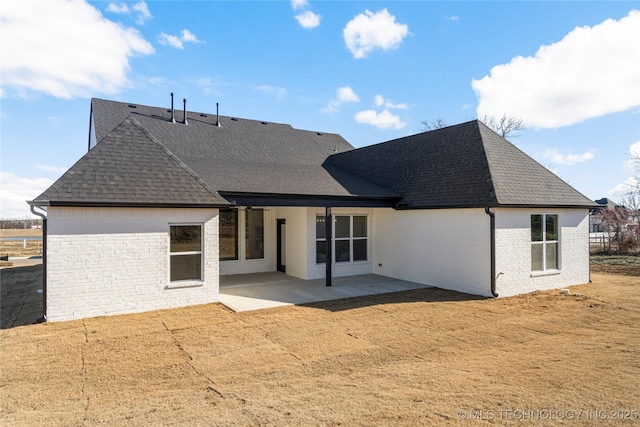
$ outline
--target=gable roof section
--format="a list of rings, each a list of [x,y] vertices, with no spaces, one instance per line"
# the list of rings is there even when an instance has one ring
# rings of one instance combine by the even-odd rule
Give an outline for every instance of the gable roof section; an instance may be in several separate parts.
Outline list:
[[[591,207],[593,203],[548,170],[480,122],[477,120],[382,143],[331,156],[327,162],[404,196],[399,205],[400,208],[444,208],[467,207],[528,206]]]
[[[473,124],[468,123],[410,136],[334,155],[328,160],[333,164],[358,175],[379,185],[384,185],[392,191],[404,195],[399,205],[413,208],[495,206],[497,201],[491,182],[491,174],[485,158],[481,138]]]
[[[476,121],[484,146],[498,203],[507,206],[534,206],[593,207],[594,203],[552,172],[534,160],[508,141],[498,135],[481,122]]]
[[[229,204],[211,189],[165,147],[158,141],[146,132],[134,118],[127,117],[104,137],[101,142],[84,156],[47,190],[31,202],[37,205],[130,206],[223,206]]]
[[[332,154],[354,149],[351,145],[338,134],[314,132],[295,129],[290,125],[219,116],[220,126],[216,126],[216,115],[187,111],[188,126],[182,123],[184,115],[182,109],[175,112],[176,123],[170,123],[171,113],[169,109],[92,99],[92,112],[98,146],[103,135],[125,117],[133,117],[151,135],[164,145],[210,187],[222,194],[229,193],[270,194],[357,198],[394,199],[386,204],[392,206],[399,196],[385,188],[376,185],[346,171],[323,166],[323,162]]]
[[[477,120],[357,149],[353,147],[339,135],[299,130],[287,125],[191,112],[187,112],[188,124],[183,123],[183,110],[175,111],[176,124],[170,121],[171,113],[169,109],[92,99],[92,124],[97,144],[53,185],[31,203],[38,205],[181,206],[222,206],[232,204],[261,206],[383,206],[400,208],[533,207],[595,207],[592,202],[520,150]]]

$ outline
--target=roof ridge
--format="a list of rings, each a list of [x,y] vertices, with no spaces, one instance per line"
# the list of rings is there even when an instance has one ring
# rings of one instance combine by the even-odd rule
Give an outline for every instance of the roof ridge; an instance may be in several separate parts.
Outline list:
[[[131,123],[144,133],[152,142],[156,144],[172,159],[199,184],[207,191],[216,197],[223,198],[218,192],[212,188],[196,173],[190,168],[153,135],[141,124],[132,116],[130,115],[121,122],[122,123],[128,119],[130,119]]]
[[[465,123],[473,123],[476,127],[478,132],[478,136],[480,140],[480,146],[482,150],[483,154],[482,158],[486,166],[488,172],[488,176],[485,181],[491,188],[489,195],[493,198],[493,202],[494,206],[500,205],[500,203],[496,186],[494,178],[494,175],[487,151],[484,138],[482,132],[481,125],[494,132],[479,120],[476,119]],[[493,132],[498,136],[498,133]]]
[[[495,158],[487,152],[487,144],[492,144],[494,149],[499,149],[496,143],[492,143],[491,139],[497,140],[499,144],[504,144],[502,148],[506,147],[526,159],[530,165],[535,165],[536,174],[541,174],[543,177],[559,184],[563,187],[563,191],[567,190],[574,193],[584,199],[584,202],[593,202],[563,179],[541,164],[513,143],[500,135],[480,120],[477,120],[478,128],[490,173],[497,203],[501,205],[509,205],[509,203],[502,203],[500,192],[504,192],[505,183],[503,182],[496,185],[495,178],[498,174],[495,175],[491,164],[501,160]]]

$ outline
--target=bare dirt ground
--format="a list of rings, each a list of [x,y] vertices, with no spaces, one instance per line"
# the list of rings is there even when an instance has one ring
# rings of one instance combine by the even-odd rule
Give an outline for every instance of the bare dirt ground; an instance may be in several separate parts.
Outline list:
[[[33,325],[0,331],[0,424],[15,426],[68,426],[213,425],[236,426],[265,425],[346,425],[441,425],[458,424],[477,425],[638,425],[640,394],[640,277],[594,273],[592,284],[573,287],[569,296],[550,291],[503,299],[478,299],[454,292],[431,289],[234,314],[218,304],[148,313]]]

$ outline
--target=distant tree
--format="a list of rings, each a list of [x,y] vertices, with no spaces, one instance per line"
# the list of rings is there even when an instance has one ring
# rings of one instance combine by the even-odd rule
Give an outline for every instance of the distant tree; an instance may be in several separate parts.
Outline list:
[[[0,221],[0,229],[26,229],[36,227],[42,227],[42,219],[4,219]]]
[[[516,132],[526,129],[526,127],[521,119],[504,115],[498,119],[494,116],[489,116],[485,115],[481,121],[499,135],[504,138],[520,136]]]
[[[481,121],[499,135],[504,138],[520,136],[516,132],[526,129],[526,127],[521,119],[504,115],[500,118],[485,115]],[[447,122],[442,118],[438,118],[434,120],[427,120],[421,121],[422,127],[422,131],[430,131],[443,128],[448,126]]]
[[[432,121],[426,120],[421,122],[423,131],[430,131],[446,127],[448,126],[446,122],[441,118],[437,118],[436,120]]]
[[[628,228],[630,233],[633,238],[633,246],[631,249],[636,253],[640,247],[640,153],[631,153],[630,157],[632,163],[635,167],[635,177],[630,181],[629,188],[622,201],[622,203],[628,210],[630,219]]]
[[[637,226],[634,222],[633,211],[625,206],[616,206],[615,208],[609,209],[605,208],[598,211],[594,216],[599,223],[602,231],[606,237],[606,242],[604,249],[606,253],[612,253],[623,254],[632,253],[636,250],[638,243]]]

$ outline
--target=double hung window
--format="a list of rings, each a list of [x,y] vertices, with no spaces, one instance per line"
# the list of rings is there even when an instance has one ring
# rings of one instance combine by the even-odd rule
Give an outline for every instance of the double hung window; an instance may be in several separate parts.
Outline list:
[[[531,217],[531,270],[536,271],[559,270],[559,226],[557,214],[533,214]]]
[[[198,280],[202,280],[202,225],[170,225],[170,281]]]

